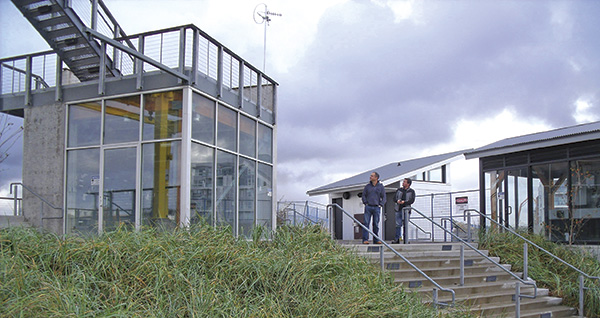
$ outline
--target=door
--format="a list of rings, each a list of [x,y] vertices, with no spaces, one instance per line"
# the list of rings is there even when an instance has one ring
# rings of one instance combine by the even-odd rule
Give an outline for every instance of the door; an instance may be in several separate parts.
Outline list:
[[[122,225],[133,228],[136,228],[137,202],[139,202],[138,192],[138,164],[137,147],[125,147],[123,148],[110,148],[103,151],[101,170],[102,178],[101,189],[102,199],[100,208],[102,212],[100,222],[101,226],[100,231],[111,231]]]
[[[335,239],[339,240],[343,239],[343,212],[336,206],[334,206],[333,212],[334,236]],[[336,204],[343,208],[343,199],[341,198],[334,198],[332,201],[333,204]]]

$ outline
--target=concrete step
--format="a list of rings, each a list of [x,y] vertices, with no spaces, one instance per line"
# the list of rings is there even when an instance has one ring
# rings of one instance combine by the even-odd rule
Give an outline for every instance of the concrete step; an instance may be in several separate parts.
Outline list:
[[[510,274],[504,271],[500,271],[495,273],[484,273],[469,275],[464,277],[464,282],[467,286],[481,283],[498,282],[507,282],[514,279]],[[452,275],[448,276],[430,277],[437,283],[443,287],[448,288],[453,288],[460,285],[460,275]],[[423,277],[414,278],[406,277],[395,278],[394,283],[402,284],[408,286],[411,284],[419,284],[424,287],[434,286],[431,282]]]
[[[460,266],[421,266],[420,269],[430,277],[456,276],[460,275]],[[502,272],[501,268],[494,266],[490,266],[490,264],[472,264],[474,265],[464,267],[464,275],[466,276],[485,273],[493,274]],[[394,269],[387,269],[395,278],[419,278],[423,276],[411,267],[410,268]],[[511,271],[511,265],[505,264],[501,265],[506,269]]]

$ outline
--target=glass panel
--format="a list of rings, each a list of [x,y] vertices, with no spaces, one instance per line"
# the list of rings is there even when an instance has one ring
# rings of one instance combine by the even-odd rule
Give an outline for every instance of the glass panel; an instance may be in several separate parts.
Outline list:
[[[104,156],[104,175],[103,192],[104,196],[103,213],[103,230],[108,231],[116,229],[121,224],[127,225],[134,229],[135,225],[136,177],[136,148],[105,149]]]
[[[218,151],[217,156],[216,195],[217,199],[216,204],[216,226],[229,225],[235,230],[235,213],[236,191],[236,156],[222,151]]]
[[[237,151],[237,143],[236,145],[237,137],[237,112],[234,111],[222,105],[219,105],[217,139],[217,145],[224,148],[228,149],[232,151]]]
[[[101,102],[89,102],[75,105],[70,105],[68,109],[68,147],[76,147],[94,145],[100,145],[101,111]]]
[[[214,187],[213,182],[214,150],[209,147],[194,143],[192,143],[191,150],[191,182],[190,191],[191,203],[190,201],[191,224],[196,224],[202,222],[213,225],[213,191]]]
[[[526,229],[528,225],[527,182],[527,171],[526,167],[521,169],[513,169],[508,172],[508,195],[506,199],[507,201],[509,212],[509,223],[512,228],[521,228]]]
[[[67,228],[67,233],[95,234],[98,230],[98,199],[100,178],[99,173],[99,166],[100,152],[98,148],[89,149],[73,150],[67,152],[67,167],[66,204],[67,214],[66,218]]]
[[[251,157],[256,158],[256,121],[253,120],[245,116],[240,116],[240,153]]]
[[[429,171],[428,172],[428,180],[426,181],[438,182],[442,182],[442,168],[440,167]]]
[[[258,164],[258,187],[257,204],[258,208],[257,213],[257,225],[265,227],[269,233],[272,229],[272,197],[273,193],[272,184],[272,167],[268,165],[262,164]]]
[[[504,189],[505,171],[491,171],[486,173],[486,182],[487,186],[486,193],[487,197],[486,202],[488,208],[489,206],[489,216],[494,220],[504,225],[504,218],[505,196]],[[496,225],[492,224],[492,228]]]
[[[104,137],[104,144],[120,143],[124,142],[139,141],[139,135],[140,103],[140,96],[135,96],[127,97],[105,101]]]
[[[249,237],[254,226],[255,204],[256,182],[256,175],[255,171],[256,165],[255,161],[243,158],[240,158],[239,171],[239,235]]]
[[[596,231],[600,226],[600,158],[593,160],[582,160],[571,162],[571,181],[572,185],[571,190],[573,209],[573,213],[569,217],[567,225],[571,234],[571,243],[595,243],[600,242],[600,231]]]
[[[174,142],[163,142],[147,144],[143,144],[142,153],[142,224],[147,225],[161,226],[168,228],[174,228],[180,223],[180,152],[181,142],[176,141]]]
[[[545,229],[545,233],[552,241],[564,241],[566,236],[565,219],[568,215],[567,178],[569,173],[567,163],[557,163],[555,164],[545,164],[532,166],[534,184],[538,187],[536,199],[540,207],[538,219],[543,225]]]
[[[193,93],[192,108],[192,138],[214,145],[214,129],[215,107],[215,102],[196,93]]]
[[[272,156],[273,158],[272,150],[273,136],[272,129],[262,124],[259,124],[258,129],[258,159],[271,163],[272,163]]]
[[[143,139],[147,140],[173,138],[181,137],[182,127],[182,91],[171,91],[144,95],[144,114]]]

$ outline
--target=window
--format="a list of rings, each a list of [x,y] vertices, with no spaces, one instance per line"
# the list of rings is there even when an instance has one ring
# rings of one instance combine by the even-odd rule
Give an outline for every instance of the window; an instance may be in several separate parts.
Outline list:
[[[262,124],[259,124],[258,129],[258,159],[271,163],[272,163],[273,159],[272,146],[273,148],[273,133],[272,129]]]
[[[182,91],[171,91],[144,95],[144,113],[143,140],[151,140],[173,138],[181,137],[182,127]]]
[[[67,147],[77,147],[95,145],[100,145],[101,111],[101,101],[96,102],[92,102],[82,103],[74,105],[70,105],[68,109],[68,138]]]
[[[256,122],[248,117],[241,115],[240,118],[240,153],[254,158],[256,157]]]
[[[218,116],[217,139],[217,145],[226,149],[233,151],[237,151],[237,112],[226,107],[222,105],[219,105]]]
[[[201,141],[214,145],[214,135],[215,125],[214,121],[215,117],[215,102],[207,98],[196,93],[193,93],[192,102],[192,138]]]
[[[212,148],[195,143],[192,143],[191,154],[191,173],[190,196],[190,224],[204,223],[213,225],[213,194],[214,188],[213,181],[214,151]]]
[[[140,103],[140,95],[126,97],[117,99],[107,100],[105,102],[104,128],[103,132],[104,140],[104,144],[109,144],[126,142],[139,141],[139,135]]]

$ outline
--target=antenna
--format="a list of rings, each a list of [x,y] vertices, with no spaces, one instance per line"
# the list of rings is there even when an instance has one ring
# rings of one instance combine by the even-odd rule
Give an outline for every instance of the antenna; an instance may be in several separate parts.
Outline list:
[[[260,24],[264,24],[264,36],[263,67],[263,74],[266,70],[266,41],[267,27],[272,19],[268,16],[282,16],[282,14],[268,11],[266,3],[260,3],[255,7],[254,11],[253,16],[255,23]]]

